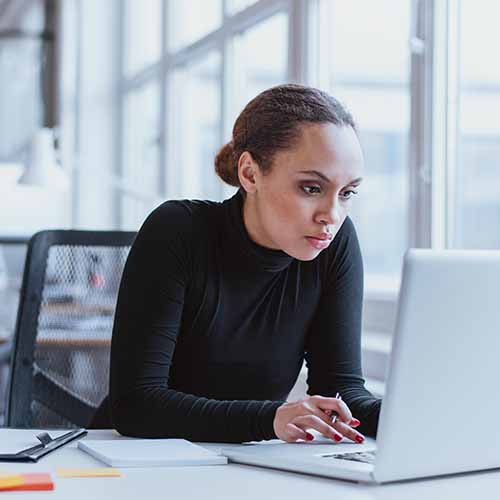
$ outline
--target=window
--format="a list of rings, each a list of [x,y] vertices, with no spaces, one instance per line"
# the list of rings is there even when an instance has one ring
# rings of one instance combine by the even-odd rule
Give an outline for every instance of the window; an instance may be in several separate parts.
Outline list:
[[[228,13],[232,15],[242,10],[243,10],[256,2],[258,0],[226,0],[227,10]]]
[[[172,1],[168,2],[168,28],[167,32],[169,50],[177,50],[186,46],[194,42],[220,26],[222,19],[222,0],[191,0],[187,1]]]
[[[120,109],[116,118],[123,124],[118,143],[116,186],[119,192],[120,228],[137,229],[150,210],[163,199],[192,198],[219,200],[231,195],[234,190],[224,184],[215,174],[214,157],[229,135],[236,116],[248,100],[267,87],[287,81],[289,56],[288,49],[290,6],[289,1],[275,0],[263,2],[244,0],[191,0],[184,2],[173,0],[156,0],[146,5],[139,0],[128,0],[123,7],[122,45],[124,53],[120,84]]]
[[[319,0],[317,23],[320,32],[317,77],[321,86],[346,105],[357,123],[365,158],[365,179],[360,188],[360,193],[354,203],[352,216],[357,228],[364,257],[367,291],[388,287],[397,290],[402,256],[407,246],[408,154],[408,139],[410,123],[410,72],[408,44],[409,32],[410,1],[380,0],[376,2],[331,0]],[[395,18],[398,22],[387,22]]]
[[[133,90],[125,96],[123,124],[123,169],[122,173],[123,183],[121,187],[123,193],[122,206],[122,227],[129,229],[136,229],[146,217],[153,207],[158,195],[159,183],[159,91],[158,83],[154,81],[148,84]]]
[[[25,6],[16,13],[21,15],[14,21],[20,25],[10,29],[8,18],[0,28],[0,130],[0,162],[23,161],[26,144],[30,141],[35,131],[48,120],[48,98],[53,89],[47,77],[47,69],[52,49],[52,42],[43,41],[42,35],[46,22],[43,4],[39,1]],[[5,4],[2,14],[8,14],[9,6]],[[41,61],[45,56],[45,66]],[[44,87],[40,86],[44,80]]]
[[[232,63],[234,70],[232,74],[234,89],[235,99],[231,124],[248,101],[267,88],[286,82],[287,78],[287,38],[288,34],[287,17],[286,13],[279,13],[255,26],[235,36],[232,42]]]
[[[124,37],[125,47],[125,75],[131,76],[160,59],[161,51],[161,36],[162,0],[148,0],[146,9],[143,0],[126,0],[124,12],[125,16],[125,30],[126,36]]]
[[[288,35],[288,14],[280,12],[244,31],[237,33],[229,42],[230,59],[229,64],[231,78],[225,98],[228,104],[229,111],[225,136],[225,141],[229,140],[234,122],[245,105],[263,90],[287,81],[288,65],[287,55]],[[236,189],[224,184],[223,189],[224,197],[230,197]],[[267,47],[274,47],[268,51]]]
[[[219,199],[221,191],[221,184],[214,172],[214,158],[220,142],[220,56],[218,52],[211,51],[207,55],[175,68],[171,74],[170,85],[170,95],[168,101],[169,130],[168,151],[169,149],[167,184],[166,189],[168,198],[202,198]]]
[[[459,29],[459,42],[457,48],[459,52],[459,93],[458,116],[457,165],[454,183],[455,194],[454,199],[455,205],[452,214],[453,231],[452,246],[459,248],[476,248],[489,249],[500,248],[500,124],[495,110],[500,110],[500,65],[494,62],[497,56],[496,49],[500,44],[500,33],[497,27],[496,20],[500,14],[500,4],[491,0],[461,0],[458,19]]]
[[[220,199],[233,193],[215,177],[213,155],[229,138],[236,117],[244,105],[261,90],[289,80],[325,88],[347,106],[357,122],[366,162],[366,175],[352,213],[361,241],[366,273],[364,327],[384,337],[369,342],[386,353],[393,326],[402,257],[408,246],[472,248],[500,248],[500,129],[493,111],[500,107],[500,70],[494,52],[500,41],[494,21],[500,12],[496,0],[379,0],[375,3],[364,0],[150,0],[128,0],[124,6],[122,33],[123,67],[120,73],[117,121],[124,124],[116,144],[120,194],[121,226],[136,230],[149,210],[161,199],[186,197]]]

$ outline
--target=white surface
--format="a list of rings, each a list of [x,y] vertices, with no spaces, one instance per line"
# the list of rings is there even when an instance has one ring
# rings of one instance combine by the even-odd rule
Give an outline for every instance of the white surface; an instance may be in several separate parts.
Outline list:
[[[223,456],[183,439],[131,439],[129,440],[88,440],[79,442],[77,447],[98,459],[111,466],[122,467],[166,466],[224,465],[228,460]]]
[[[102,463],[79,450],[76,443],[72,443],[43,458],[37,464],[18,464],[0,463],[1,471],[38,472],[52,472],[56,490],[49,492],[2,493],[2,498],[38,498],[73,500],[108,500],[114,498],[121,500],[135,500],[139,497],[150,500],[170,499],[181,500],[268,500],[301,500],[315,498],[353,500],[404,500],[409,499],[422,500],[461,500],[497,498],[500,487],[500,471],[492,471],[485,473],[470,473],[451,477],[375,486],[275,470],[235,464],[220,466],[168,467],[156,467],[123,469],[123,478],[58,478],[55,472],[57,467],[102,467]],[[126,439],[109,430],[90,431],[86,439]],[[215,443],[200,443],[209,448],[234,447],[240,446]],[[406,438],[408,450],[412,448],[415,439]]]

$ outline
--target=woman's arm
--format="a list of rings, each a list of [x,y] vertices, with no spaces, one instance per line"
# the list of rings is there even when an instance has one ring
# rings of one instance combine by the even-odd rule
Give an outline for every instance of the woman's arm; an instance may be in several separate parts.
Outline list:
[[[139,232],[129,255],[122,278],[115,316],[111,352],[110,381],[110,400],[113,425],[121,434],[139,437],[178,437],[198,441],[240,442],[275,438],[273,421],[276,410],[283,402],[260,401],[219,401],[180,392],[169,387],[169,373],[181,324],[186,288],[190,285],[192,232],[192,216],[189,205],[178,202],[167,202],[150,215]]]
[[[362,433],[374,436],[376,432],[381,402],[365,389],[361,366],[361,346],[363,283],[363,265],[359,244],[353,223],[348,217],[331,244],[336,246],[331,249],[332,253],[322,296],[318,309],[308,334],[306,345],[306,361],[308,368],[308,394],[332,397],[338,392],[353,414],[362,424],[356,429]]]

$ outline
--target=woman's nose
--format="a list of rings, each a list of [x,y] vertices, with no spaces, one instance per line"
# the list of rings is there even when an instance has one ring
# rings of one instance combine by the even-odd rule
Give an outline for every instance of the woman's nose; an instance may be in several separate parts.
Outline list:
[[[335,226],[339,224],[342,218],[341,209],[337,203],[333,203],[329,208],[322,213],[321,221],[326,224]]]

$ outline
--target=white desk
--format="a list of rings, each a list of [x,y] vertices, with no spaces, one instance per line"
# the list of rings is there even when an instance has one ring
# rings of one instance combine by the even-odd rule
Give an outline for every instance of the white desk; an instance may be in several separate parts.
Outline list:
[[[45,492],[0,492],[1,498],[44,498],[72,500],[98,500],[102,499],[135,500],[153,500],[157,499],[174,500],[234,500],[238,499],[269,500],[283,499],[290,500],[328,500],[332,499],[349,500],[403,500],[407,499],[430,500],[462,500],[500,498],[500,471],[473,473],[436,479],[422,480],[379,486],[366,485],[281,471],[234,464],[218,466],[183,467],[121,468],[124,476],[120,478],[58,478],[55,473],[56,467],[101,467],[105,465],[78,449],[75,442],[42,458],[37,464],[22,464],[0,463],[0,471],[41,472],[52,472],[56,490]],[[99,439],[119,438],[112,430],[89,431],[86,438]],[[221,447],[219,443],[208,447]]]

